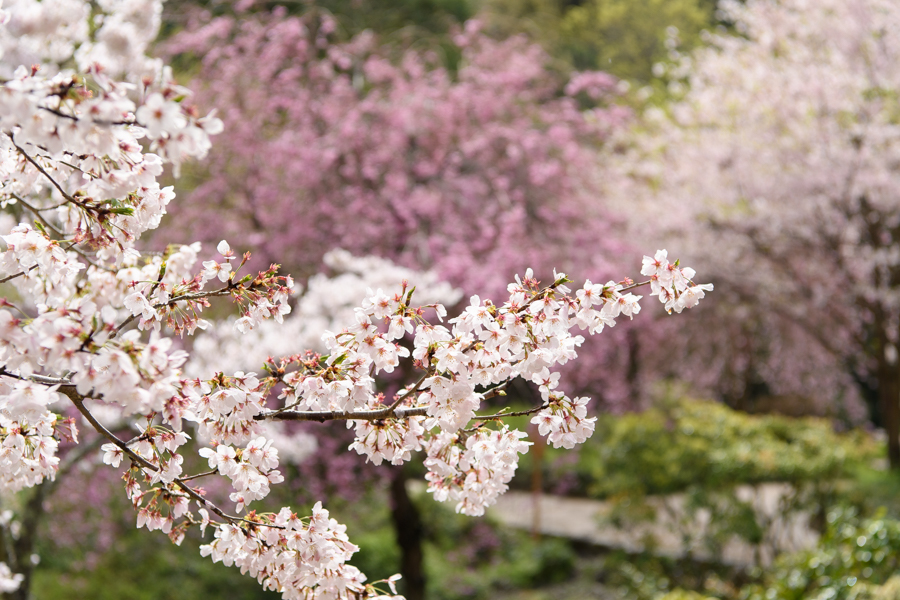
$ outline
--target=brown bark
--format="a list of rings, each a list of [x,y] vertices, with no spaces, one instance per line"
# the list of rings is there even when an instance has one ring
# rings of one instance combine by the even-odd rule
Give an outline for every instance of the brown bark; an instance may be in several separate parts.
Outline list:
[[[424,600],[426,583],[423,562],[423,528],[419,512],[408,494],[407,487],[408,474],[405,466],[394,470],[390,485],[391,511],[398,545],[401,552],[401,590],[408,600]]]
[[[881,328],[879,337],[880,345],[878,360],[878,392],[879,410],[887,437],[888,457],[891,469],[896,470],[900,469],[900,376],[896,358],[892,364],[888,360],[886,349],[889,342],[883,328]]]
[[[20,527],[18,539],[12,539],[8,528],[3,528],[3,550],[2,557],[13,573],[23,574],[24,578],[17,590],[0,596],[4,600],[27,600],[30,596],[30,588],[34,565],[31,560],[34,550],[39,523],[44,513],[44,502],[54,485],[52,481],[47,481],[34,487],[19,516]]]
[[[541,536],[541,501],[543,489],[542,473],[543,469],[543,461],[545,445],[545,439],[539,433],[538,426],[534,425],[530,429],[531,437],[533,444],[533,466],[531,484],[533,509],[532,528],[532,537],[538,540]]]

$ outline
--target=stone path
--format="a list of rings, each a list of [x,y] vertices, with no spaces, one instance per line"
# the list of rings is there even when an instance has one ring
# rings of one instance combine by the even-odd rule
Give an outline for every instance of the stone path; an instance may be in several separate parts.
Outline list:
[[[608,502],[543,494],[536,497],[531,493],[511,491],[504,494],[489,512],[496,520],[511,527],[532,530],[536,522],[542,534],[563,537],[636,553],[648,549],[655,554],[676,558],[691,556],[701,560],[712,561],[740,567],[749,567],[759,562],[763,565],[769,565],[776,553],[810,548],[818,541],[818,534],[809,527],[809,514],[794,511],[786,520],[779,515],[779,506],[791,492],[789,485],[772,483],[755,486],[740,486],[736,493],[740,499],[751,503],[757,514],[770,521],[766,536],[766,543],[757,548],[735,537],[723,546],[721,554],[714,556],[700,541],[708,529],[711,517],[708,511],[699,511],[694,519],[688,520],[684,511],[684,495],[651,498],[646,501],[656,509],[656,520],[618,528],[611,523],[612,504]],[[538,509],[537,522],[534,509],[537,505]]]

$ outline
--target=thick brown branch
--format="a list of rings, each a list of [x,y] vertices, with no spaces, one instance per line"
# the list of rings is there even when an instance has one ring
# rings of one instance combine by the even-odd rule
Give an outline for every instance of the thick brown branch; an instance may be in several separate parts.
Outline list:
[[[391,418],[396,419],[404,419],[419,416],[427,416],[427,407],[420,407],[398,408],[399,403],[417,390],[423,381],[432,374],[430,369],[416,384],[413,388],[400,397],[394,404],[383,409],[347,412],[343,411],[288,411],[282,410],[263,413],[255,416],[254,420],[278,420],[323,422],[339,420],[360,420],[373,421]],[[483,400],[500,394],[509,382],[507,381],[492,388],[483,394]],[[476,417],[476,419],[493,418],[491,417]],[[514,416],[512,412],[505,416]]]
[[[324,422],[338,420],[364,420],[371,421],[389,418],[402,419],[411,417],[427,415],[427,407],[397,408],[391,411],[389,406],[385,408],[376,410],[348,412],[340,411],[286,411],[282,412],[274,411],[264,413],[254,416],[254,420],[271,420]]]

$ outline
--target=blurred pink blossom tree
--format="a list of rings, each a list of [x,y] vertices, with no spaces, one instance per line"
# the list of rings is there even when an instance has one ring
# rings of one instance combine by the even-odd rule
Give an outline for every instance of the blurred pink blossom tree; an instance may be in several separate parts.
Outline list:
[[[278,14],[247,19],[219,18],[191,27],[165,44],[169,54],[190,52],[202,62],[193,85],[198,105],[216,107],[230,134],[211,151],[200,183],[175,214],[203,239],[214,241],[225,235],[240,235],[259,246],[261,261],[279,260],[299,274],[317,271],[322,255],[338,245],[355,254],[377,254],[411,266],[434,269],[445,279],[468,290],[500,291],[511,274],[522,265],[588,269],[604,274],[616,266],[607,257],[620,255],[625,245],[616,232],[616,222],[597,194],[596,149],[630,114],[616,105],[583,111],[575,97],[598,104],[616,95],[616,79],[601,73],[578,73],[567,86],[547,69],[548,56],[521,37],[498,42],[480,34],[474,21],[453,38],[463,56],[456,72],[446,70],[435,53],[382,47],[373,35],[364,33],[345,43],[334,40],[334,23],[327,17],[288,17]]]
[[[626,178],[610,182],[611,189],[639,209],[634,225],[636,239],[658,236],[660,231],[693,245],[692,256],[717,282],[716,318],[709,314],[704,343],[682,348],[682,372],[693,382],[726,392],[739,406],[761,388],[788,401],[804,396],[854,421],[865,417],[864,398],[871,402],[878,422],[888,430],[891,466],[900,467],[900,366],[897,348],[900,343],[900,64],[900,4],[883,0],[761,1],[723,4],[741,36],[713,36],[709,47],[675,61],[668,70],[673,90],[683,98],[664,110],[650,110],[620,163]]]

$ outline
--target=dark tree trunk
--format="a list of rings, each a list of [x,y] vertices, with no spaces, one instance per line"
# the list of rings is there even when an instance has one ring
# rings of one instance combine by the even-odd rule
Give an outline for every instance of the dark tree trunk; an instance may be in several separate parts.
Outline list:
[[[394,470],[390,485],[390,493],[392,517],[399,547],[401,551],[401,590],[408,600],[424,600],[426,583],[423,565],[423,528],[419,512],[409,496],[406,485],[408,478],[406,467],[402,466]]]
[[[884,394],[879,390],[879,395],[882,401],[882,409],[887,439],[889,466],[894,470],[900,469],[900,405],[898,405],[898,397],[896,376],[893,376],[885,387]]]
[[[31,494],[19,515],[20,527],[18,538],[13,540],[7,527],[3,527],[3,559],[14,573],[22,574],[24,578],[17,590],[0,596],[5,600],[27,600],[30,596],[30,586],[34,565],[31,560],[34,550],[38,526],[44,513],[44,502],[54,485],[52,481],[46,481],[32,488]]]
[[[533,450],[533,466],[531,484],[533,517],[532,522],[532,537],[539,540],[541,536],[541,501],[543,490],[543,461],[545,445],[545,439],[541,436],[537,425],[530,426],[530,432],[533,443],[532,452]]]
[[[880,344],[878,360],[878,392],[879,410],[887,437],[888,454],[889,464],[892,470],[900,470],[900,386],[897,356],[890,357],[894,360],[889,360],[887,349],[889,342],[882,326],[879,337]]]

